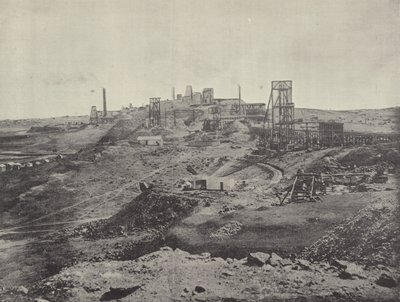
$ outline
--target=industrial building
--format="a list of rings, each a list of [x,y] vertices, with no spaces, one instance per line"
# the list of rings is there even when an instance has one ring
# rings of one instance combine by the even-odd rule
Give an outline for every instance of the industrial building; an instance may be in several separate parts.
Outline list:
[[[99,124],[112,123],[114,122],[116,117],[120,114],[120,111],[111,111],[107,110],[106,88],[103,88],[103,111],[98,111],[96,106],[92,106],[89,119],[89,123],[92,124]]]
[[[319,121],[316,116],[307,121],[300,119],[296,119],[294,111],[295,105],[292,99],[292,81],[272,81],[270,96],[264,118],[263,125],[263,133],[260,137],[261,145],[266,149],[274,150],[279,152],[284,151],[324,147],[345,146],[369,144],[380,142],[391,142],[399,138],[395,135],[390,135],[347,132],[344,131],[344,123],[333,121]],[[300,128],[296,130],[296,126]]]

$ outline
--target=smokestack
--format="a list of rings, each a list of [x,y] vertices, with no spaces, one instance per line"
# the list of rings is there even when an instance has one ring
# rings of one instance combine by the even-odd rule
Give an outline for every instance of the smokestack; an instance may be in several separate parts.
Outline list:
[[[106,117],[107,115],[107,110],[106,95],[106,90],[107,89],[103,88],[103,117]]]
[[[173,86],[172,91],[172,100],[175,101],[175,89]]]

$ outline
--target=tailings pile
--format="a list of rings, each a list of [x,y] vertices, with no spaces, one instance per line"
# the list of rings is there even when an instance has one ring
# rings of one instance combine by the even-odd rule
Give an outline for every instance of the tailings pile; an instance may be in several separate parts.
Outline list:
[[[362,147],[351,151],[347,154],[338,160],[340,163],[349,167],[375,167],[379,165],[383,166],[386,168],[400,167],[400,153],[397,147],[395,146],[378,145],[373,147]]]
[[[337,258],[361,263],[371,265],[376,265],[380,264],[392,266],[399,266],[399,261],[398,257],[400,244],[400,227],[398,222],[400,221],[400,210],[398,204],[398,198],[396,190],[388,192],[381,192],[373,204],[361,210],[354,216],[341,223],[325,236],[321,238],[303,252],[303,257],[314,260],[331,260]]]
[[[197,199],[183,197],[170,194],[163,194],[152,192],[147,192],[139,195],[131,202],[115,215],[106,220],[85,224],[75,230],[75,234],[94,239],[112,237],[131,234],[139,230],[154,229],[152,230],[163,231],[179,219],[188,215],[191,211],[198,203]]]

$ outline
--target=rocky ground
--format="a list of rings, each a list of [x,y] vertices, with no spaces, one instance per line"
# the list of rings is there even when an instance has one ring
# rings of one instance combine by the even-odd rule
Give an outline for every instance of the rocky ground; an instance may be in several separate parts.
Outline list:
[[[141,129],[141,119],[120,121],[95,145],[89,145],[74,155],[52,165],[35,169],[35,173],[16,172],[0,179],[2,188],[0,246],[0,301],[32,301],[37,298],[52,301],[197,301],[396,301],[399,291],[398,279],[399,275],[399,215],[397,178],[400,159],[397,145],[391,145],[324,149],[312,152],[298,151],[267,158],[250,154],[257,147],[246,123],[235,122],[228,130],[220,134],[223,141],[220,145],[204,148],[187,147],[187,141],[202,138],[205,134],[189,128]],[[371,173],[369,177],[352,186],[335,184],[315,203],[294,203],[277,206],[282,195],[292,182],[298,169],[326,173],[362,172]],[[182,191],[182,184],[196,174],[236,179],[236,189],[229,192],[207,191]],[[136,144],[137,135],[164,135],[166,144],[161,148]],[[138,184],[139,180],[155,186],[152,190],[141,194]],[[385,171],[386,183],[375,183],[374,176],[378,170]]]
[[[112,261],[97,263],[82,263],[64,270],[59,274],[42,281],[26,293],[23,288],[17,288],[0,294],[7,297],[2,301],[28,301],[34,297],[51,301],[109,301],[113,300],[124,301],[370,301],[374,300],[385,301],[394,301],[398,300],[397,273],[386,267],[364,267],[346,261],[334,260],[330,262],[314,262],[293,258],[281,258],[278,254],[251,253],[244,259],[225,259],[212,257],[207,253],[197,255],[165,247],[157,251],[146,255],[132,261]]]
[[[337,257],[367,265],[388,265],[394,267],[400,267],[400,228],[399,223],[400,219],[398,191],[394,191],[397,193],[389,192],[382,192],[375,202],[364,208],[355,215],[341,223],[306,249],[301,255],[309,259],[322,260],[330,260]]]

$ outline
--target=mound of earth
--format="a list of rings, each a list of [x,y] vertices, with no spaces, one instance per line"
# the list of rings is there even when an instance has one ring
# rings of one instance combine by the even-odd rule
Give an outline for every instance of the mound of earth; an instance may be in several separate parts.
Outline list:
[[[251,136],[250,137],[249,125],[243,121],[235,120],[234,122],[230,123],[223,129],[222,134],[225,137],[229,137],[234,140],[237,141],[247,141],[249,140]]]
[[[376,265],[381,264],[395,267],[399,267],[400,239],[400,211],[398,203],[398,197],[396,193],[388,192],[382,192],[382,196],[375,202],[371,205],[361,210],[354,216],[341,223],[325,236],[321,238],[303,252],[302,256],[308,259],[317,260],[330,260],[337,258],[348,260],[370,265]]]
[[[65,129],[61,127],[55,126],[49,126],[47,125],[42,127],[38,126],[33,126],[26,132],[29,133],[45,133],[60,132],[65,131]]]
[[[146,115],[143,114],[142,116],[137,116],[136,119],[124,120],[120,120],[109,130],[107,134],[102,137],[99,143],[114,143],[119,140],[127,139],[129,137],[134,133],[141,127],[140,123],[144,123],[145,119],[146,119]]]
[[[127,204],[116,214],[108,219],[90,223],[84,224],[74,231],[77,234],[92,238],[101,238],[118,236],[123,235],[127,235],[139,229],[155,229],[159,231],[164,230],[177,220],[188,215],[193,208],[198,204],[198,200],[194,198],[188,198],[171,194],[161,194],[153,192],[147,192],[139,195],[131,202]]]
[[[400,166],[400,153],[397,146],[393,144],[389,144],[387,145],[380,145],[365,147],[359,147],[349,151],[342,155],[341,155],[339,150],[330,151],[321,158],[311,163],[306,170],[307,173],[332,173],[357,172],[360,167],[367,168],[366,170],[376,170],[381,168],[385,170]]]
[[[198,202],[198,200],[170,194],[160,194],[153,192],[148,193],[143,193],[136,198],[132,202],[128,204],[118,213],[114,216],[110,218],[106,227],[109,228],[115,225],[125,225],[128,227],[137,228],[150,227],[164,225],[168,225],[173,222],[179,217],[183,217],[187,215]]]
[[[142,128],[137,131],[133,133],[129,136],[129,140],[131,140],[135,142],[139,136],[161,136],[164,138],[167,136],[173,136],[174,134],[174,132],[173,131],[162,128],[152,128],[150,129]]]
[[[363,166],[371,166],[379,164],[381,165],[384,164],[388,165],[400,166],[400,153],[398,149],[394,146],[388,147],[390,146],[377,145],[372,148],[370,147],[361,147],[351,151],[347,154],[338,160],[340,163],[349,166],[357,165],[358,167]]]
[[[366,269],[351,263],[337,261],[332,265],[323,262],[313,263],[300,259],[283,259],[276,254],[252,253],[240,260],[215,258],[206,253],[195,255],[176,249],[166,247],[131,261],[114,261],[95,263],[84,262],[63,270],[59,274],[44,280],[31,288],[28,293],[0,293],[0,298],[13,295],[23,301],[39,297],[51,301],[109,301],[117,299],[121,301],[351,301],[396,301],[398,286],[396,273],[375,269]]]

